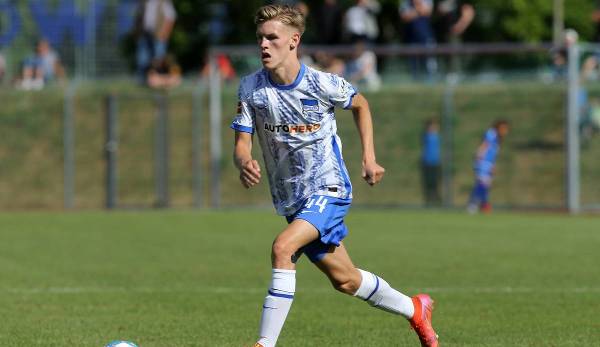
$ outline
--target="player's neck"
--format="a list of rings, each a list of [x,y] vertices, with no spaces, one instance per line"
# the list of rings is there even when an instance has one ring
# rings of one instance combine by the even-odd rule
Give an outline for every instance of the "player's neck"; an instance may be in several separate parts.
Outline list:
[[[280,85],[287,85],[292,84],[295,80],[299,73],[301,68],[301,64],[298,59],[293,59],[290,63],[268,70],[269,75],[271,80],[276,83]]]

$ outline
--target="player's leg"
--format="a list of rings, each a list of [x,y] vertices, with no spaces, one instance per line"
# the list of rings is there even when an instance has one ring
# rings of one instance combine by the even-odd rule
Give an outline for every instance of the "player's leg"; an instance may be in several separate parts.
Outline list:
[[[296,255],[302,247],[318,238],[319,233],[311,224],[304,220],[296,219],[286,229],[277,236],[272,246],[272,278],[268,293],[264,301],[262,314],[259,332],[260,338],[257,345],[267,347],[275,346],[280,333],[292,304],[293,299],[295,292],[295,269]]]
[[[483,203],[483,200],[487,198],[486,188],[481,178],[480,177],[476,177],[472,192],[470,198],[468,208],[467,208],[470,213],[476,213],[481,207]]]
[[[440,206],[442,202],[442,200],[440,192],[441,179],[442,177],[441,173],[442,173],[440,164],[438,164],[434,166],[434,180],[433,178],[434,185],[433,189],[434,193],[434,201],[435,205]]]
[[[414,306],[411,298],[394,289],[382,278],[367,271],[356,268],[352,262],[342,242],[339,247],[334,247],[319,261],[315,264],[330,280],[335,289],[343,293],[355,296],[367,302],[371,305],[386,311],[401,315],[408,319],[412,318],[414,313]]]
[[[491,185],[491,181],[487,182],[481,182],[480,203],[480,210],[485,213],[487,213],[491,212],[491,205],[489,201],[489,192]]]
[[[433,302],[427,294],[420,294],[411,298],[394,289],[382,278],[367,271],[355,268],[343,244],[338,247],[331,247],[327,253],[316,263],[317,267],[326,274],[335,288],[344,293],[355,296],[382,310],[404,316],[415,330],[423,347],[437,347],[437,335],[431,325],[431,313],[433,309]]]

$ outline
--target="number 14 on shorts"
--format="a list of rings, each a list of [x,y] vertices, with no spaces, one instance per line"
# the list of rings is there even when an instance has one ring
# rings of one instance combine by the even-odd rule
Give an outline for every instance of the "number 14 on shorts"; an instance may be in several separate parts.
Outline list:
[[[328,199],[324,196],[318,196],[318,198],[315,197],[309,198],[305,206],[306,209],[310,209],[314,206],[319,207],[319,213],[322,213],[326,207],[326,206]]]

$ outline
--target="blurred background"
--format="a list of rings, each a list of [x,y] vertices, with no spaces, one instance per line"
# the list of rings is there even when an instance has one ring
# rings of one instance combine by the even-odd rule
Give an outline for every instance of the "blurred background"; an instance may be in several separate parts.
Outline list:
[[[491,194],[492,203],[499,208],[568,210],[574,212],[600,208],[600,89],[598,63],[600,56],[600,3],[594,0],[437,0],[284,1],[302,11],[308,21],[300,52],[304,64],[344,76],[368,97],[374,116],[378,159],[388,172],[380,188],[373,190],[360,182],[360,144],[349,112],[338,111],[337,120],[358,206],[377,206],[465,208],[473,186],[473,159],[484,134],[496,119],[509,120],[511,132],[503,141]],[[254,32],[253,13],[265,1],[151,0],[0,0],[0,210],[189,207],[270,206],[267,182],[252,190],[242,191],[231,159],[233,134],[228,127],[234,115],[239,78],[261,68]],[[434,178],[425,178],[424,162],[433,166]],[[428,132],[435,132],[434,149],[424,140]]]

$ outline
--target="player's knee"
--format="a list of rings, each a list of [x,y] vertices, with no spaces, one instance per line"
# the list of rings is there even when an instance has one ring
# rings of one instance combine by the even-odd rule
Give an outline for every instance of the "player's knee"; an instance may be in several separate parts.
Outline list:
[[[283,260],[287,261],[291,259],[294,254],[295,254],[296,250],[290,243],[278,239],[273,242],[272,248],[272,256],[273,260]]]

